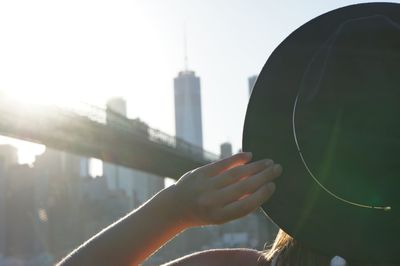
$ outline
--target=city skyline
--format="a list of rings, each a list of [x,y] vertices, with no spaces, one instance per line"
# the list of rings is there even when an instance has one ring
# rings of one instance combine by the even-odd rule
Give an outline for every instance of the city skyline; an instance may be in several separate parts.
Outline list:
[[[107,175],[96,178],[90,178],[86,166],[81,163],[87,159],[61,150],[48,149],[40,155],[31,167],[17,164],[16,149],[9,144],[0,145],[0,264],[15,265],[51,265],[65,255],[66,251],[70,249],[131,210],[139,206],[153,195],[164,187],[163,179],[150,174],[129,169],[120,169],[131,175],[128,180],[134,180],[134,186],[123,188],[116,188],[109,184]]]
[[[182,43],[183,25],[186,25],[188,52],[191,66],[202,79],[203,121],[204,148],[215,153],[219,153],[219,144],[231,141],[234,153],[241,148],[242,129],[248,98],[248,77],[259,73],[270,54],[291,32],[307,21],[329,10],[343,6],[364,1],[342,1],[316,2],[311,0],[298,2],[286,0],[278,3],[262,1],[197,1],[190,2],[179,0],[167,1],[121,1],[117,4],[87,0],[64,3],[50,3],[46,1],[25,2],[23,6],[15,2],[1,2],[0,7],[0,33],[4,40],[0,45],[0,70],[2,74],[0,89],[26,99],[54,101],[79,99],[100,106],[105,106],[107,99],[114,96],[123,96],[127,101],[128,117],[134,118],[139,117],[151,126],[174,136],[173,78],[183,67],[184,48]]]

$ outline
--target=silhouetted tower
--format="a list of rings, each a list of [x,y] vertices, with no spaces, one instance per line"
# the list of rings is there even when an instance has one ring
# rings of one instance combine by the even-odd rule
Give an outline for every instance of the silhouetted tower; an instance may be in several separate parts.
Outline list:
[[[258,77],[257,75],[252,75],[254,76],[250,76],[248,79],[249,93],[249,95],[251,95],[253,89],[255,84]]]
[[[186,48],[186,35],[185,33],[184,65],[185,67],[184,71],[180,71],[174,81],[175,116],[175,128],[176,136],[185,140],[199,147],[203,148],[202,125],[201,102],[201,97],[200,78],[196,76],[194,71],[188,70],[188,64]]]
[[[231,143],[227,142],[220,144],[220,158],[222,159],[232,156],[232,147]]]
[[[124,98],[120,97],[115,97],[108,100],[106,106],[106,121],[107,125],[114,126],[122,123],[126,123],[127,110],[127,106],[126,101]]]

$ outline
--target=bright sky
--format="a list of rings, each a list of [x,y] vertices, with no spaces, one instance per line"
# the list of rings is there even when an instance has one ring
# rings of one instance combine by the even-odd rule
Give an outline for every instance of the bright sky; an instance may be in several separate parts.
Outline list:
[[[289,34],[304,23],[318,15],[335,8],[363,1],[332,0],[328,1],[306,0],[301,1],[221,0],[183,0],[101,1],[97,0],[43,1],[13,1],[0,1],[0,90],[33,100],[37,99],[70,98],[103,106],[108,98],[114,96],[124,96],[128,102],[128,117],[139,117],[153,127],[174,135],[173,79],[183,67],[183,29],[186,24],[189,65],[201,78],[204,146],[208,150],[218,153],[221,142],[231,141],[234,151],[240,150],[242,130],[248,97],[247,77],[258,73],[274,48]],[[40,153],[44,147],[15,144],[25,150],[20,152],[23,161],[29,161],[29,152]],[[0,139],[0,143],[9,142],[9,139]]]

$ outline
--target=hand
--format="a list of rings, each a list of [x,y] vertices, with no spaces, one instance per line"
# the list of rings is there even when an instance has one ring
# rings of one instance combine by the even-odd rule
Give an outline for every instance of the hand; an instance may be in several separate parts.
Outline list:
[[[197,226],[215,224],[221,224],[246,215],[254,210],[271,197],[275,189],[275,184],[270,181],[282,174],[282,167],[269,159],[261,160],[247,164],[251,159],[251,153],[240,153],[233,156],[204,166],[188,172],[177,181],[174,186],[174,196],[178,205],[176,209],[181,214],[182,222],[189,226]]]

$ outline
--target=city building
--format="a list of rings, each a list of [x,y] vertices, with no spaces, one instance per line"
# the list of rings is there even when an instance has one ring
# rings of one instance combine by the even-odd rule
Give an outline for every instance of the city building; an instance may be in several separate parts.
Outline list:
[[[249,91],[249,95],[251,95],[253,89],[255,84],[258,77],[257,75],[252,75],[254,76],[250,76],[248,79],[248,85]]]
[[[8,167],[18,163],[18,159],[17,150],[14,146],[6,144],[2,145],[0,145],[0,169],[5,169]]]
[[[106,104],[106,121],[107,125],[113,126],[117,126],[124,125],[127,121],[126,116],[127,118],[127,104],[124,98],[120,97],[113,97],[108,100]]]
[[[10,145],[0,145],[0,254],[5,254],[7,245],[6,240],[7,235],[6,214],[7,210],[6,209],[6,199],[7,199],[6,195],[8,182],[7,181],[9,174],[9,169],[13,166],[17,164],[17,149]]]
[[[83,239],[87,239],[125,215],[130,209],[129,199],[124,190],[118,189],[110,190],[107,185],[107,180],[103,177],[99,177],[93,178],[91,177],[81,178],[81,202],[80,206],[82,233]]]
[[[107,101],[106,108],[107,111],[112,111],[125,117],[127,116],[127,104],[124,98],[120,97],[114,97],[112,98],[111,98]]]
[[[34,187],[33,170],[27,165],[20,165],[16,164],[9,167],[6,177],[5,188],[5,209],[4,220],[6,229],[5,234],[5,248],[3,251],[3,255],[7,257],[13,257],[27,259],[42,251],[43,247],[39,240],[33,220],[35,219],[34,206],[34,191],[32,188]]]
[[[34,200],[34,206],[36,229],[40,233],[41,241],[47,246],[49,251],[56,257],[64,256],[67,251],[84,240],[82,237],[82,229],[80,217],[81,191],[81,180],[84,172],[81,168],[81,163],[82,157],[77,155],[47,148],[42,155],[37,156],[34,165],[34,173],[33,178],[35,181],[32,189],[35,193]]]
[[[220,144],[220,158],[222,159],[232,156],[232,147],[231,143],[227,142]]]
[[[174,80],[174,88],[175,110],[175,125],[176,137],[184,140],[194,145],[202,148],[203,146],[202,124],[201,99],[200,78],[196,76],[194,71],[185,70],[180,72]]]

